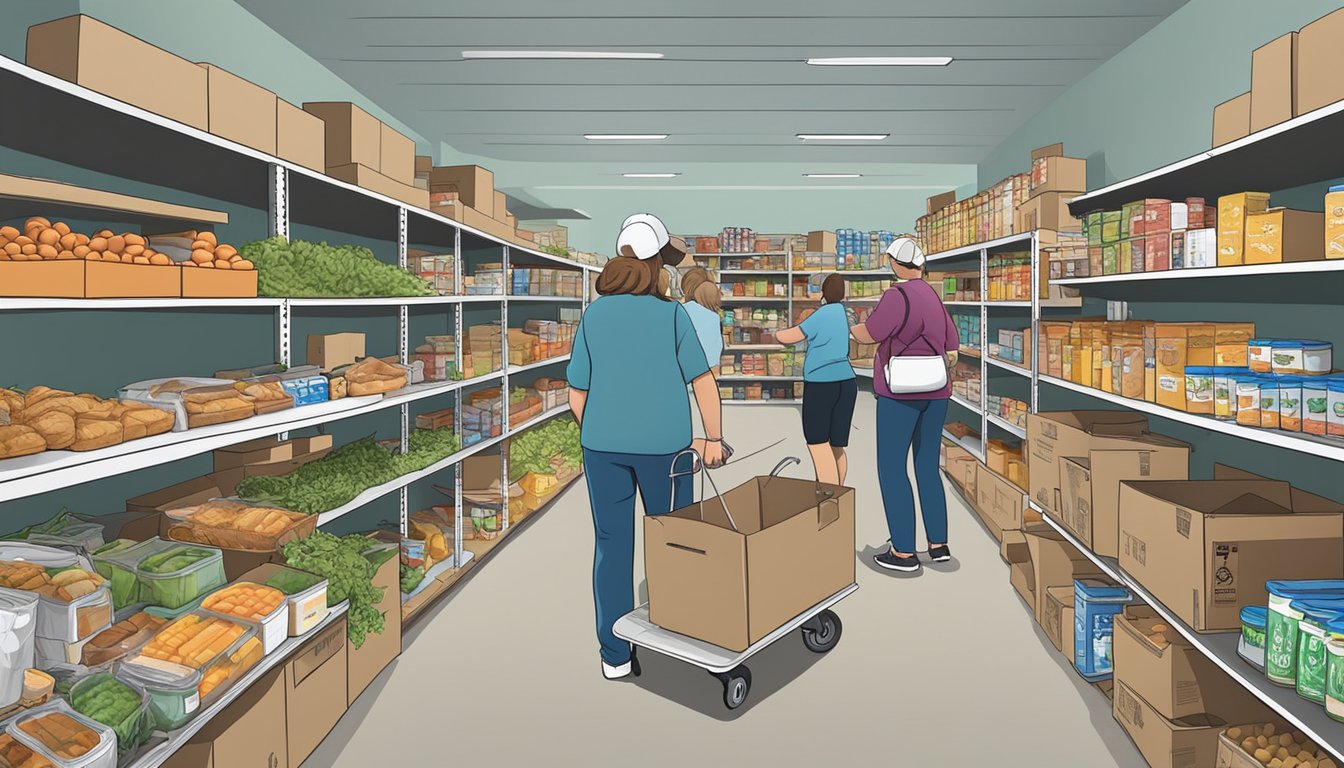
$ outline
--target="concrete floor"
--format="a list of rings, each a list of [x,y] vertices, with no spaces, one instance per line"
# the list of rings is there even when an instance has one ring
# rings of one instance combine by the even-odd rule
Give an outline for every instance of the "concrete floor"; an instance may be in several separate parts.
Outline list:
[[[577,483],[526,531],[510,541],[463,586],[409,629],[401,657],[362,696],[303,768],[363,768],[380,765],[457,765],[716,766],[748,760],[768,765],[851,765],[870,759],[952,766],[1029,766],[1050,765],[1142,767],[1145,763],[1111,714],[1109,701],[1078,677],[1046,639],[1011,586],[996,544],[969,509],[949,492],[950,542],[956,559],[911,579],[877,570],[870,560],[888,538],[875,480],[872,397],[861,395],[854,421],[849,484],[858,490],[858,592],[837,606],[844,632],[834,652],[818,657],[792,635],[752,658],[753,686],[748,703],[735,713],[723,708],[720,683],[699,669],[644,652],[642,678],[607,683],[600,675],[591,599],[592,531],[585,487]],[[811,476],[796,407],[727,406],[724,434],[737,451],[735,461],[715,474],[721,489],[768,472],[782,456],[804,459],[784,474]]]

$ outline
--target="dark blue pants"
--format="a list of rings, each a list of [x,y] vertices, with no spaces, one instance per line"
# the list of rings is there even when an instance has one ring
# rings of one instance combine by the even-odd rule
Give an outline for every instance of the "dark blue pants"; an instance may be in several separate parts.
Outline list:
[[[912,553],[916,551],[916,529],[914,497],[907,470],[907,457],[913,447],[915,474],[926,535],[929,542],[946,543],[948,539],[946,501],[939,471],[940,440],[948,406],[947,399],[925,400],[899,400],[877,396],[877,469],[892,545],[897,552]]]
[[[629,644],[613,635],[612,628],[617,619],[635,608],[633,579],[634,567],[635,516],[634,500],[637,487],[647,515],[663,514],[691,503],[693,488],[690,475],[676,479],[676,496],[673,506],[669,508],[672,484],[669,474],[675,454],[661,455],[642,455],[601,452],[583,449],[584,471],[589,492],[595,532],[593,583],[597,631],[602,661],[614,666],[626,663],[632,654]],[[691,457],[685,456],[678,463],[678,470],[684,471],[690,467]]]

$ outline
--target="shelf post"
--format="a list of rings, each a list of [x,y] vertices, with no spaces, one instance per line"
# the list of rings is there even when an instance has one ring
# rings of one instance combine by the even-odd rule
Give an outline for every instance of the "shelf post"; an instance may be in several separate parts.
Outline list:
[[[988,248],[980,248],[979,253],[980,257],[979,261],[981,293],[979,306],[980,318],[981,352],[979,361],[980,369],[980,396],[978,404],[980,412],[980,443],[978,459],[983,463],[987,454],[988,426],[988,385],[989,377],[987,357],[988,341],[988,304],[989,284],[987,263],[989,256]]]
[[[280,236],[288,240],[290,236],[290,224],[288,198],[288,170],[285,166],[275,163],[271,163],[268,170],[269,176],[268,201],[268,231],[270,236]]]
[[[509,246],[505,245],[502,250],[503,284],[501,302],[502,387],[501,392],[501,433],[504,437],[500,444],[501,492],[499,531],[507,531],[509,514],[509,465],[508,456],[510,448],[510,380],[509,371],[511,364],[509,357],[509,308],[508,295],[511,284]]]
[[[461,553],[462,547],[463,516],[462,512],[463,496],[461,464],[457,463],[453,468],[454,480],[454,567],[461,568],[464,564]],[[455,362],[459,377],[465,378],[463,367],[463,304],[453,305],[454,317],[454,344]],[[454,295],[462,296],[462,278],[464,267],[461,249],[461,229],[454,226],[453,233]],[[454,433],[462,445],[463,425],[461,406],[463,402],[462,391],[459,387],[454,394]]]
[[[1032,362],[1030,366],[1030,392],[1029,413],[1038,413],[1039,385],[1039,325],[1041,318],[1041,300],[1040,279],[1041,271],[1039,230],[1033,230],[1031,237],[1031,314],[1030,353]]]
[[[277,309],[277,361],[287,369],[291,367],[292,361],[291,329],[292,309],[289,299],[281,299]],[[285,431],[277,434],[277,440],[282,442],[289,439],[289,432]]]

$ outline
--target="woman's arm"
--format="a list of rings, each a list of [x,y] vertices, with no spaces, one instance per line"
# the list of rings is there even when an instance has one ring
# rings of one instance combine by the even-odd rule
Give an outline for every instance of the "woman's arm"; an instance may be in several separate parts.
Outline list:
[[[781,344],[796,344],[805,340],[805,335],[799,326],[794,326],[780,331],[775,334],[776,341]]]
[[[701,416],[707,440],[701,458],[708,467],[714,468],[723,465],[724,457],[722,439],[721,406],[717,382],[710,373],[705,373],[692,381],[693,391]]]
[[[875,341],[868,330],[865,323],[858,323],[851,327],[850,332],[856,341],[862,344],[873,344]]]
[[[582,425],[582,420],[588,394],[586,391],[570,387],[568,399],[571,410],[577,424]]]

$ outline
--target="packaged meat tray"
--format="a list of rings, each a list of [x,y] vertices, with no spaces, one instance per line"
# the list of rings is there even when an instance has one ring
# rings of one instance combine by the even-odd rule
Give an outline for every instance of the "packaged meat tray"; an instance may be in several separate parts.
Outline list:
[[[117,395],[124,400],[141,403],[175,414],[173,432],[245,419],[256,413],[252,402],[244,398],[234,386],[235,382],[223,379],[180,377],[147,380],[122,387]]]
[[[57,700],[19,715],[6,726],[6,734],[48,759],[58,768],[115,768],[117,761],[116,735],[111,728],[76,713],[65,701]]]
[[[172,522],[168,531],[169,538],[175,541],[199,543],[226,549],[259,552],[271,552],[287,542],[310,535],[316,528],[317,517],[278,508],[254,506],[231,499],[217,499],[198,505],[165,512]]]
[[[263,654],[268,654],[275,650],[288,636],[289,625],[285,594],[276,588],[247,581],[238,581],[211,594],[203,600],[200,607],[203,612],[228,618],[254,627],[263,644]]]

